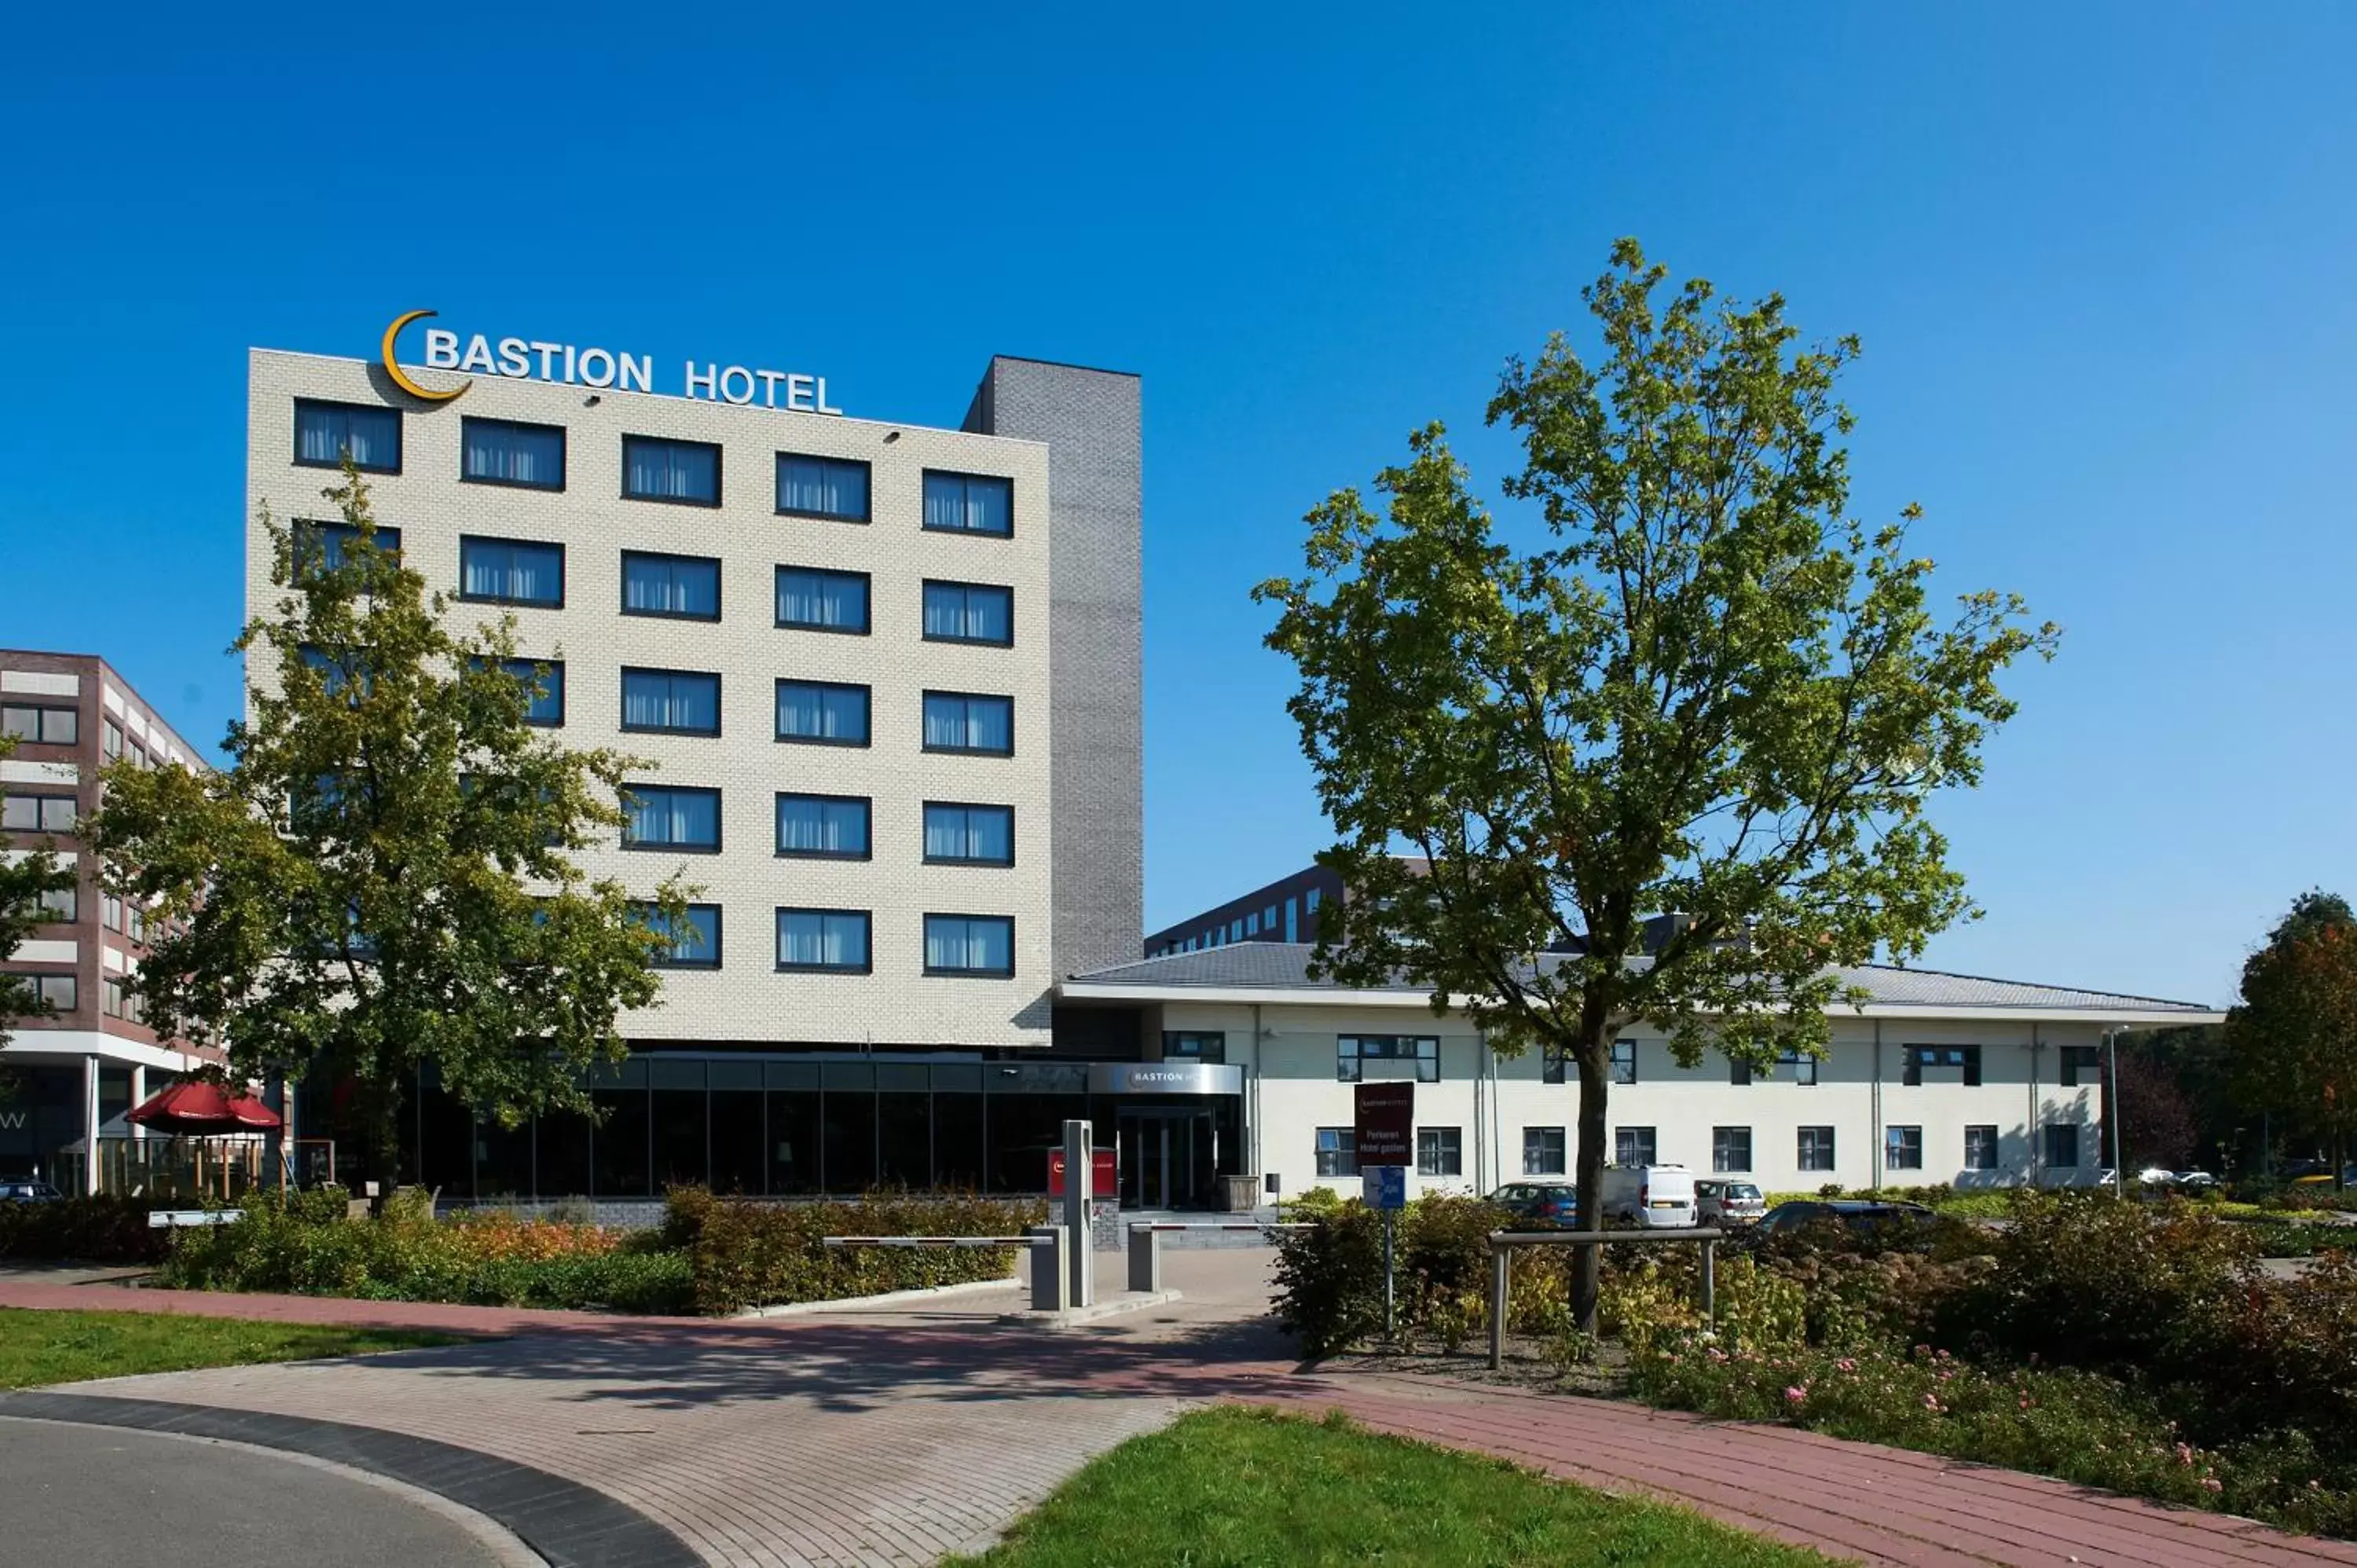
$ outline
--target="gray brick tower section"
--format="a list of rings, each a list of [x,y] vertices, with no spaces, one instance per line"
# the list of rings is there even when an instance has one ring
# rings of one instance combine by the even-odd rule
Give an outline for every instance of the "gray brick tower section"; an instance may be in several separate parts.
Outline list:
[[[1141,389],[1135,375],[997,356],[977,390],[963,429],[1044,442],[1049,446],[1051,737],[1050,779],[1054,971],[1060,977],[1134,961],[1143,929]]]

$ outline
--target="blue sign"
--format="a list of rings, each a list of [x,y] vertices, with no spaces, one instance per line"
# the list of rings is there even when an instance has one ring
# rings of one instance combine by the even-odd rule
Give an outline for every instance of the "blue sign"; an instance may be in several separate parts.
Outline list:
[[[1403,1165],[1373,1165],[1361,1168],[1364,1201],[1377,1210],[1397,1210],[1405,1208],[1407,1198],[1407,1168]]]

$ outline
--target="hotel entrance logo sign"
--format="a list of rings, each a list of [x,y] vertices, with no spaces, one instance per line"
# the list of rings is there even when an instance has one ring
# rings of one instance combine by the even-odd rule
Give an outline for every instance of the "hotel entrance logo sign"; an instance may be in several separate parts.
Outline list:
[[[430,327],[424,331],[425,369],[465,372],[468,379],[447,389],[424,385],[396,360],[397,339],[410,324],[436,317],[434,310],[413,310],[393,318],[382,336],[380,359],[386,374],[405,394],[431,403],[448,403],[465,392],[478,375],[624,391],[654,392],[653,356],[568,344],[477,333],[464,338],[456,331]],[[690,360],[685,362],[678,395],[694,399],[838,416],[845,411],[830,403],[826,377]]]

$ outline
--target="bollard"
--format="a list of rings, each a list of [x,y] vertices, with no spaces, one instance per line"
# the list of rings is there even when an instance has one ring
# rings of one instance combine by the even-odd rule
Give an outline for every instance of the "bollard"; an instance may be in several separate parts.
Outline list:
[[[1715,1326],[1715,1300],[1716,1296],[1715,1255],[1716,1241],[1712,1240],[1702,1240],[1700,1243],[1700,1266],[1701,1308],[1706,1322]]]
[[[1134,1224],[1129,1229],[1127,1252],[1127,1289],[1134,1293],[1158,1293],[1161,1289],[1161,1234],[1150,1226]]]
[[[1065,1233],[1060,1226],[1040,1226],[1030,1228],[1026,1233],[1036,1239],[1030,1251],[1031,1269],[1031,1310],[1061,1312],[1070,1308],[1070,1276],[1065,1265]]]
[[[1511,1252],[1507,1247],[1492,1245],[1491,1262],[1489,1364],[1492,1370],[1501,1369],[1506,1321],[1510,1294],[1510,1273]]]

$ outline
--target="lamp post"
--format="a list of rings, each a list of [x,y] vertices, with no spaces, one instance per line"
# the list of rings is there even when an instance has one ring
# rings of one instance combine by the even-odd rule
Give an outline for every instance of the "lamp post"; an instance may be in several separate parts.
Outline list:
[[[2108,1121],[2111,1124],[2111,1135],[2115,1196],[2124,1197],[2124,1169],[2122,1165],[2122,1119],[2118,1073],[2117,1047],[2118,1028],[2107,1032],[2106,1037],[2110,1057],[2110,1101]]]

